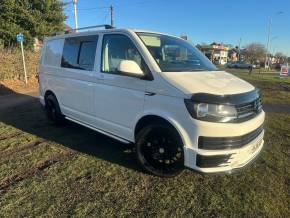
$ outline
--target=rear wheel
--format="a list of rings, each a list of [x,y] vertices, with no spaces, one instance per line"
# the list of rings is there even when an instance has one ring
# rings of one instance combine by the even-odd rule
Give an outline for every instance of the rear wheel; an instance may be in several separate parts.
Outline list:
[[[61,112],[58,102],[55,96],[51,94],[50,94],[46,96],[45,100],[45,104],[46,114],[49,120],[56,124],[63,124],[64,122],[64,117]]]
[[[167,125],[161,124],[153,124],[145,127],[137,134],[136,147],[137,158],[140,163],[144,169],[155,175],[162,177],[170,177],[178,175],[182,171],[184,167],[184,161],[183,144],[177,131],[172,127]]]

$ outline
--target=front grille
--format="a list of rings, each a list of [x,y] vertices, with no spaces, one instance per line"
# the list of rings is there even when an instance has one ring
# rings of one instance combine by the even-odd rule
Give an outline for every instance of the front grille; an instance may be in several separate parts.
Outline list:
[[[198,140],[198,147],[201,149],[213,150],[232,149],[240,148],[248,144],[256,138],[262,133],[263,129],[263,125],[251,132],[242,136],[230,137],[208,137],[200,136]]]
[[[220,155],[208,156],[204,156],[197,154],[196,160],[196,164],[198,167],[205,168],[217,167],[222,165],[223,166],[227,166],[230,161],[231,157],[231,155]]]
[[[237,117],[236,121],[240,121],[239,122],[248,120],[249,119],[250,119],[257,114],[259,114],[262,110],[262,104],[261,99],[260,97],[255,100],[249,103],[241,104],[236,106],[237,113]]]

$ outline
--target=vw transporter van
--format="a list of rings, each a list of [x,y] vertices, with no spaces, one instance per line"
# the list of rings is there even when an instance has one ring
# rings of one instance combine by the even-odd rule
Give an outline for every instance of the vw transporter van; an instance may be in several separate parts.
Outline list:
[[[66,119],[94,130],[125,143],[135,144],[137,160],[144,169],[155,175],[166,177],[177,175],[186,167],[202,173],[230,173],[249,165],[260,153],[264,142],[263,137],[264,133],[263,126],[265,114],[262,109],[260,93],[256,88],[247,82],[217,68],[197,49],[190,43],[178,37],[160,33],[141,30],[125,29],[106,28],[100,30],[72,32],[45,38],[40,62],[39,77],[40,101],[45,107],[48,117],[57,124]]]

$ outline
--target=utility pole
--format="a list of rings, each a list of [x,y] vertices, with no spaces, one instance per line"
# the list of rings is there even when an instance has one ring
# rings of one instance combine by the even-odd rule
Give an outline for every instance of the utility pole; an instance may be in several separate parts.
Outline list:
[[[111,22],[111,26],[114,27],[114,9],[112,5],[111,4],[110,9]]]
[[[238,45],[239,51],[238,56],[238,60],[240,60],[241,46],[242,38],[240,38],[239,41],[239,47]]]
[[[265,61],[265,70],[268,66],[269,68],[270,61],[269,63],[268,56],[268,51],[271,39],[272,23],[273,17],[272,19],[273,15],[269,17],[268,35],[267,40],[266,50]],[[275,15],[280,15],[284,13],[283,11],[279,11],[274,14]],[[268,64],[267,62],[268,60]]]
[[[74,12],[74,16],[75,26],[75,30],[77,33],[78,25],[77,10],[77,0],[73,0]]]
[[[274,36],[270,38],[269,45],[269,49],[271,55],[272,45],[274,40],[278,38],[277,36]],[[272,54],[274,55],[274,51]]]
[[[271,31],[272,23],[272,19],[270,16],[269,20],[268,33],[267,42],[266,49],[265,64],[265,69],[267,69],[269,63],[267,63],[268,61],[268,52],[270,40]]]

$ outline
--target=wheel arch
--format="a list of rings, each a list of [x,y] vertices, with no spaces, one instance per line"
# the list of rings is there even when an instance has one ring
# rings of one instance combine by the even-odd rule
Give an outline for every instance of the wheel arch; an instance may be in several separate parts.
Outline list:
[[[185,130],[179,125],[177,121],[168,117],[161,116],[157,114],[147,114],[143,116],[136,122],[136,123],[134,127],[134,139],[136,139],[136,137],[139,131],[145,126],[153,123],[160,122],[170,126],[174,128],[177,132],[179,136],[182,141],[183,145],[186,146],[187,137],[185,133]]]
[[[54,103],[57,103],[59,110],[61,113],[61,109],[60,106],[59,101],[55,93],[51,90],[46,90],[44,96],[44,101],[45,105],[44,106],[46,105],[47,98],[50,94],[51,95],[54,97],[54,101],[57,101]]]

